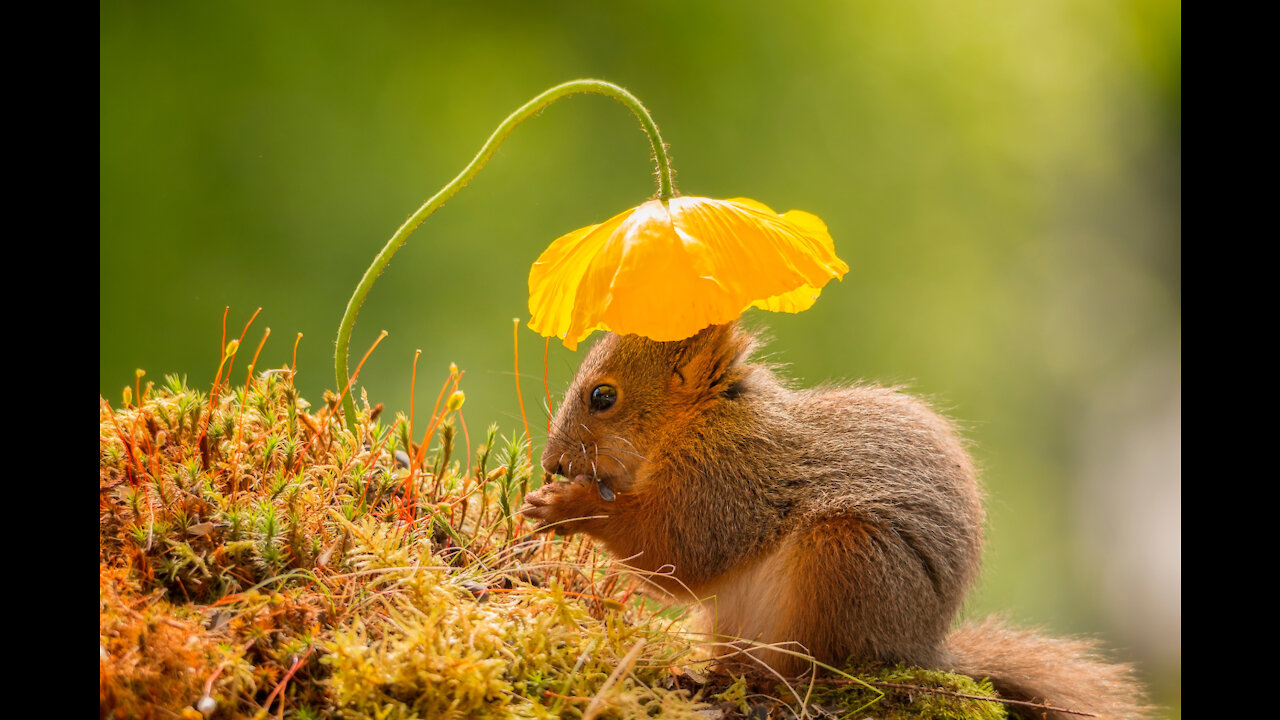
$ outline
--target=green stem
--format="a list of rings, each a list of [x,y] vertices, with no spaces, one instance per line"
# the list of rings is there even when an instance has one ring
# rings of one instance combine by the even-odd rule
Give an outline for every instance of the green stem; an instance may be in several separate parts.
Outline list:
[[[551,88],[537,96],[511,114],[499,125],[467,167],[408,218],[390,239],[366,271],[349,301],[338,331],[335,356],[336,387],[341,391],[349,385],[348,362],[349,341],[358,312],[373,284],[408,237],[423,221],[471,181],[515,127],[557,100],[575,94],[589,93],[605,95],[619,101],[637,116],[650,140],[658,170],[659,198],[664,204],[674,195],[669,160],[656,124],[639,100],[622,87],[600,80],[575,80]],[[342,405],[348,428],[358,437],[353,387],[344,394]]]

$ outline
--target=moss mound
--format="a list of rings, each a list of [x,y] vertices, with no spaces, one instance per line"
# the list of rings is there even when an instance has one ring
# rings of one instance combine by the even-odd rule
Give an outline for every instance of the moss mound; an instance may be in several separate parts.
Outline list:
[[[650,598],[642,579],[627,574],[583,541],[534,537],[512,511],[534,480],[527,440],[501,438],[493,426],[475,448],[457,411],[462,399],[455,370],[431,419],[383,421],[380,406],[363,405],[356,436],[347,431],[332,395],[315,411],[294,389],[291,369],[251,374],[246,386],[200,392],[174,376],[127,391],[119,408],[100,398],[100,716],[107,717],[465,718],[474,717],[851,717],[1004,718],[1002,704],[963,696],[993,697],[990,686],[967,678],[909,668],[858,668],[859,681],[790,682],[724,675],[710,665],[685,626],[682,613]]]

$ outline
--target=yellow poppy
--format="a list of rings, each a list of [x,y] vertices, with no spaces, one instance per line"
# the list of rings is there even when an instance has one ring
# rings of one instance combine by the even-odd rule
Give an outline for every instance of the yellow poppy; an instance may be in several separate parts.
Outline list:
[[[795,210],[779,215],[762,203],[747,199],[718,200],[698,197],[673,197],[665,205],[654,199],[601,223],[571,232],[554,241],[534,264],[529,275],[531,328],[542,335],[560,337],[570,350],[597,328],[665,341],[687,338],[709,325],[733,321],[749,306],[780,312],[800,312],[811,306],[829,279],[842,277],[850,268],[835,255],[833,241],[823,221],[811,214]]]

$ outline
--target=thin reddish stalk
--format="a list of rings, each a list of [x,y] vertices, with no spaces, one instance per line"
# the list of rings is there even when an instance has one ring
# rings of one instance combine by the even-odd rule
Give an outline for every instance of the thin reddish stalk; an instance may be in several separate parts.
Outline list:
[[[416,454],[416,464],[420,464],[425,457],[425,453],[430,441],[439,425],[447,414],[447,406],[444,414],[440,414],[440,405],[445,396],[455,390],[461,375],[452,372],[442,386],[441,391],[433,408],[431,421]],[[452,388],[449,386],[452,381]]]
[[[238,353],[234,353],[228,357],[226,353],[225,334],[225,325],[226,317],[229,306],[224,309],[222,338],[224,342],[221,352],[220,365],[210,397],[210,405],[199,437],[197,441],[197,449],[204,438],[208,427],[211,422],[213,411],[218,400],[223,379],[230,380],[230,375],[234,365],[235,358]],[[253,322],[261,311],[262,307],[258,307],[244,327],[240,336],[237,341],[237,351]],[[223,374],[225,364],[225,379]]]
[[[414,429],[416,405],[416,375],[418,362],[421,354],[421,349],[416,349],[414,355],[411,376],[410,411],[408,434],[410,444],[414,435]],[[416,462],[411,462],[410,472],[401,488],[406,492],[402,501],[401,513],[407,521],[409,508],[405,503],[411,503],[413,491],[416,486],[414,482],[417,466]],[[406,456],[412,451],[412,447],[405,448]]]
[[[248,330],[263,308],[259,307],[253,313],[242,330],[242,332],[237,341],[237,346],[242,345]],[[230,375],[232,371],[237,354],[231,356],[227,367],[226,378],[230,382]]]
[[[100,396],[100,403],[107,409],[108,415],[116,432],[124,447],[125,452],[133,469],[128,473],[131,485],[136,487],[138,478],[142,473],[141,469],[137,467],[137,462],[133,455],[133,444],[131,440],[126,438],[121,429],[114,412],[107,401]]]
[[[376,339],[357,365],[356,369],[341,392],[333,407],[338,407],[351,389],[363,366],[373,351],[388,334],[384,329]],[[325,426],[329,418],[325,418]]]
[[[451,373],[449,377],[445,380],[432,411],[432,419],[414,456],[410,474],[408,481],[416,488],[415,480],[417,469],[421,464],[425,456],[426,451],[437,427],[440,419],[439,412],[440,404],[449,389],[450,381],[454,381],[456,388],[456,373]]]
[[[221,326],[219,365],[211,391],[209,405],[201,424],[201,429],[197,437],[195,447],[199,448],[202,444],[206,435],[208,426],[211,421],[213,409],[216,403],[219,387],[226,361],[226,321],[230,306],[225,306]]]
[[[137,433],[139,424],[142,423],[144,427],[141,436],[151,472],[151,478],[159,479],[159,471],[158,458],[152,445],[149,433],[146,431],[141,404],[135,408],[135,417],[130,436],[132,437]]]
[[[515,381],[522,421],[526,438],[530,438],[529,451],[529,461],[531,468],[533,463],[532,458],[532,442],[525,410],[520,383],[519,357],[518,350],[518,334],[520,322],[516,317],[513,321],[513,341],[514,359]]]
[[[464,438],[466,449],[466,456],[467,460],[466,469],[463,476],[465,478],[469,478],[471,473],[471,462],[472,458],[470,442],[466,422],[460,407],[457,412],[462,429],[464,433]]]
[[[314,648],[310,646],[306,653],[300,658],[296,658],[289,669],[267,698],[263,706],[263,710],[268,711],[270,706],[277,696],[280,696],[281,700],[280,710],[283,711],[284,703],[282,692],[289,681],[309,656]]]
[[[236,432],[232,462],[233,486],[232,493],[238,492],[239,474],[238,462],[242,435],[244,407],[246,403],[242,402],[237,412],[236,425]],[[259,356],[271,332],[268,326],[255,351],[248,368],[246,380],[244,387],[245,401],[248,401],[248,394],[253,382],[253,373]],[[228,369],[228,377],[230,374],[230,369]]]
[[[350,389],[350,383],[354,382],[358,376],[365,362],[382,339],[386,337],[388,333],[384,330],[374,342],[362,358],[350,380],[348,386]],[[328,424],[328,420],[323,414],[330,409],[326,406],[317,417],[320,423],[318,432],[325,435],[327,439],[331,438],[327,432]],[[298,454],[301,456],[306,453],[317,436],[313,434],[299,450]],[[335,403],[335,408],[340,403]]]
[[[292,362],[290,370],[291,381],[296,374],[297,356],[297,350],[304,333],[299,332],[297,334],[293,348],[292,358]]]
[[[439,427],[447,417],[449,412],[447,404],[444,411],[433,419],[433,423],[428,432],[428,438],[420,448],[420,452],[428,445],[429,439]],[[438,497],[438,492],[441,479],[444,473],[444,468],[442,467],[439,475],[434,478],[431,492],[433,498]],[[452,385],[449,391],[450,397],[456,391],[461,378],[461,373],[451,373]]]

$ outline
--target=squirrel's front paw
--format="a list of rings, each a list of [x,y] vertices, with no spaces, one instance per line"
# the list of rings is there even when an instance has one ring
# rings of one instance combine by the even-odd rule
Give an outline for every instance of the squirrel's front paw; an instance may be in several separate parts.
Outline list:
[[[548,481],[539,489],[526,495],[520,513],[538,523],[537,531],[552,530],[560,534],[571,534],[579,529],[580,520],[592,514],[592,497],[596,496],[595,483],[588,479],[579,478],[572,481],[560,482]]]

